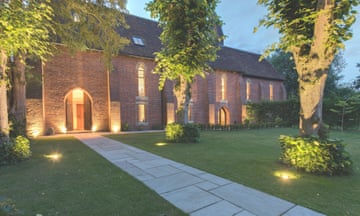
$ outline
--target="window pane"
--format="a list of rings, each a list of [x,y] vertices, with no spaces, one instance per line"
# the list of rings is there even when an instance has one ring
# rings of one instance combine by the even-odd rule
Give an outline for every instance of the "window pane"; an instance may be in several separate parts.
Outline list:
[[[146,118],[145,120],[145,105],[143,104],[139,104],[138,107],[138,121],[141,122],[145,122]]]

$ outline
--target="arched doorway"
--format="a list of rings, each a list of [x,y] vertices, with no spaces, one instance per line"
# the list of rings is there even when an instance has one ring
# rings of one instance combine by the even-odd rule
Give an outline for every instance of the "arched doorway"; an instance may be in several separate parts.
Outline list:
[[[218,112],[218,124],[223,125],[223,126],[228,125],[228,112],[226,108],[225,107],[221,107]]]
[[[92,124],[92,102],[88,94],[88,93],[81,89],[74,89],[67,94],[65,98],[66,125],[67,130],[69,131],[76,130],[91,130]]]

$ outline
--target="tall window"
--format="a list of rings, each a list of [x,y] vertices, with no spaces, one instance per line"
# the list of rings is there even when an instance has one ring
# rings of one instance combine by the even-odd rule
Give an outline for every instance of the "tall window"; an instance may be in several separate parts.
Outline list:
[[[138,96],[145,96],[145,77],[144,73],[145,73],[144,65],[140,64],[138,67]]]
[[[251,80],[249,79],[247,79],[246,84],[246,100],[250,100],[251,90]]]
[[[224,74],[221,78],[221,100],[225,100],[226,96],[226,79]]]
[[[273,99],[274,95],[273,92],[274,94],[273,90],[274,92],[273,85],[273,84],[274,83],[270,82],[269,87],[269,98],[271,102],[274,98]]]
[[[145,108],[145,104],[138,104],[138,122],[146,122]]]

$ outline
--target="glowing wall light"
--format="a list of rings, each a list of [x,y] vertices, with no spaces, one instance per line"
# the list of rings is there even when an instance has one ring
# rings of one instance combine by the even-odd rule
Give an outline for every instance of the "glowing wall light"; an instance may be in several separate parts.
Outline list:
[[[113,125],[112,127],[112,131],[116,133],[117,132],[119,132],[120,128],[118,125]]]
[[[36,129],[32,129],[32,132],[31,133],[34,138],[38,137],[40,134],[40,130]]]
[[[61,127],[61,132],[63,133],[67,133],[67,128],[64,126]]]
[[[96,132],[97,130],[97,126],[95,125],[93,125],[91,130],[93,131],[91,132]]]

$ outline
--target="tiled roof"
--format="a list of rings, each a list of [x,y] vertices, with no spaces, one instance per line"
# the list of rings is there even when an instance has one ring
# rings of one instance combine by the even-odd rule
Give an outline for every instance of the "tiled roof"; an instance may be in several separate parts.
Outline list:
[[[158,26],[157,22],[131,15],[126,14],[125,17],[126,21],[129,26],[128,29],[121,28],[119,31],[120,35],[129,39],[130,40],[130,44],[120,51],[121,54],[134,56],[148,58],[154,58],[154,52],[160,51],[161,47],[161,42],[159,38],[161,30]],[[280,80],[284,79],[283,75],[279,73],[272,67],[270,63],[265,60],[259,62],[260,55],[223,46],[218,52],[218,60],[209,64],[215,69],[242,73],[247,76]],[[133,37],[141,38],[144,42],[144,46],[135,44],[132,38]],[[219,33],[222,33],[221,29],[218,29]]]
[[[242,73],[246,76],[258,77],[279,80],[284,80],[284,76],[280,73],[275,70],[269,62],[265,60],[259,61],[261,55],[248,52],[228,47],[223,46],[218,52],[218,57],[216,61],[209,64],[212,68],[222,70]]]

